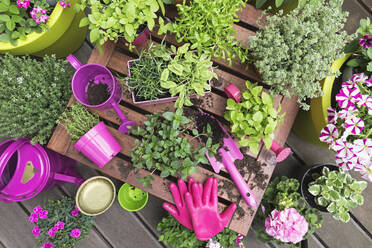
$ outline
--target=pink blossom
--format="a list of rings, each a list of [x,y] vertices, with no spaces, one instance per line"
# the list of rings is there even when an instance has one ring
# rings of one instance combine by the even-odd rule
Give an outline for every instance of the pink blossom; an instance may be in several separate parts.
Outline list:
[[[339,93],[339,94],[336,95],[336,100],[341,108],[345,109],[346,108],[350,106],[353,106],[360,93],[359,89],[357,87],[351,88],[346,87],[342,87],[342,88]]]
[[[361,74],[353,74],[351,78],[350,77],[350,81],[354,83],[359,82],[364,82],[369,78],[363,73],[359,73]]]
[[[345,122],[346,127],[346,131],[354,135],[359,135],[364,128],[365,126],[364,122],[361,118],[357,117],[354,117],[347,119]]]
[[[372,77],[367,80],[365,80],[365,83],[367,87],[372,87]]]
[[[63,8],[64,10],[67,6],[68,7],[72,5],[68,2],[67,3],[64,1],[59,1],[59,3]]]
[[[53,248],[53,244],[49,242],[47,243],[46,243],[42,246],[39,248]]]
[[[37,226],[35,226],[32,231],[32,232],[35,237],[40,235],[40,231],[41,231],[39,227]]]
[[[74,217],[78,215],[78,210],[76,209],[72,211],[71,213],[72,217],[73,215]]]
[[[372,36],[366,35],[364,35],[361,39],[359,43],[363,48],[368,49],[368,48],[372,47]]]
[[[295,208],[291,208],[280,211],[275,209],[272,211],[268,218],[266,218],[265,223],[266,233],[271,236],[283,242],[289,242],[296,243],[300,242],[308,231],[308,223],[304,217],[298,213]]]
[[[80,229],[76,228],[78,229],[73,229],[70,234],[71,237],[78,238],[81,234],[81,233]]]
[[[47,217],[48,211],[46,210],[44,210],[39,213],[39,217],[42,219],[46,219]]]
[[[38,215],[35,213],[31,213],[29,219],[30,222],[33,223],[38,221]]]
[[[38,7],[34,7],[32,11],[30,13],[31,17],[34,19],[37,24],[44,23],[49,19],[49,16],[45,13],[47,13],[47,10],[45,9],[40,8],[42,7],[36,6]]]
[[[30,0],[17,0],[17,5],[19,8],[23,8],[27,9],[28,8],[30,4]]]
[[[333,141],[339,137],[338,130],[334,124],[328,124],[322,129],[319,137],[320,141],[325,142],[328,144],[335,142]]]
[[[49,229],[48,234],[50,237],[54,237],[55,235],[55,230],[53,230],[54,226],[53,228]]]
[[[331,146],[331,149],[337,152],[337,156],[341,158],[348,159],[352,158],[354,155],[354,153],[352,151],[352,144],[341,139],[337,139]]]
[[[354,157],[348,158],[350,159],[345,159],[345,158],[338,155],[334,156],[336,157],[336,164],[340,167],[346,170],[350,170],[354,168],[354,163],[352,161]]]
[[[370,161],[366,164],[357,164],[355,167],[355,171],[359,171],[359,172],[363,178],[369,180],[371,183],[372,181],[372,162]]]
[[[331,124],[336,124],[338,116],[338,114],[335,108],[330,107],[327,109],[328,115],[328,122]]]
[[[358,99],[357,97],[357,103],[359,107],[363,106],[367,106],[372,104],[372,98],[368,95],[360,95]]]
[[[359,157],[370,159],[371,156],[372,158],[372,140],[370,139],[358,139],[353,141],[353,152]]]
[[[346,107],[348,108],[343,109],[338,112],[338,117],[344,120],[354,116],[357,111],[357,108],[353,105],[351,106]]]
[[[42,209],[41,206],[36,206],[33,210],[34,213],[39,214],[41,211],[42,213]]]
[[[64,222],[60,221],[59,221],[55,224],[55,228],[56,226],[57,230],[61,230],[64,229],[64,224],[65,226]]]

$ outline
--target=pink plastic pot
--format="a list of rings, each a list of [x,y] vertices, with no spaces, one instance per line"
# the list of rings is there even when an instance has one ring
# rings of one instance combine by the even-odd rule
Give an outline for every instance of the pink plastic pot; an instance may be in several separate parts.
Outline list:
[[[176,101],[178,98],[178,96],[162,98],[160,99],[152,100],[138,101],[136,100],[134,92],[131,92],[132,100],[134,104],[141,105],[159,104],[164,103]],[[129,79],[131,75],[130,70],[130,64],[135,61],[140,60],[138,59],[133,59],[135,60],[130,60],[127,62],[128,68],[128,77]],[[192,94],[188,96],[191,98],[196,98],[197,96],[196,94]],[[205,91],[205,95],[209,94],[212,91]],[[126,83],[128,86],[129,84],[128,79],[127,78]],[[209,84],[211,84],[211,80],[209,80]],[[213,67],[211,70],[213,71]]]
[[[49,189],[56,185],[57,181],[61,181],[73,183],[79,185],[85,180],[73,170],[77,163],[73,160],[41,146],[38,144],[32,145],[29,139],[23,138],[18,140],[8,139],[0,144],[0,201],[7,202],[24,201],[32,198],[44,190]]]
[[[149,38],[150,34],[148,27],[146,27],[133,41],[131,44],[135,46],[139,46],[146,42]],[[129,43],[128,41],[123,38],[120,38],[119,40],[125,43]]]
[[[85,155],[87,157],[93,162],[101,168],[105,166],[110,160],[120,152],[121,148],[120,144],[116,140],[108,130],[102,121],[95,126],[91,129],[84,135],[75,143],[74,148]]]
[[[240,91],[236,86],[237,85],[231,84],[230,84],[224,88],[224,90],[226,94],[229,97],[227,98],[231,98],[233,99],[237,102],[240,102],[241,100],[242,95]]]

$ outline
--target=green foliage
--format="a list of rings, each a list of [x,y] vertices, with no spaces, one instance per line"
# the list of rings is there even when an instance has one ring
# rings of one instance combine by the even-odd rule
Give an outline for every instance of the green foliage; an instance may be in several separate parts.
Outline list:
[[[344,51],[348,53],[354,53],[350,59],[347,63],[347,66],[360,68],[359,69],[363,72],[369,77],[372,77],[372,47],[367,49],[359,45],[360,37],[351,42],[346,46]],[[356,32],[361,36],[366,36],[364,35],[372,36],[372,24],[370,18],[367,17],[366,19],[360,19],[360,26]]]
[[[153,176],[149,175],[150,176],[146,176],[142,178],[137,177],[136,180],[142,183],[144,187],[148,187],[148,188],[152,189],[152,186],[151,181],[156,179]]]
[[[248,81],[246,82],[247,90],[242,93],[242,100],[239,104],[232,99],[228,99],[224,118],[232,123],[231,130],[240,140],[240,146],[248,146],[251,152],[258,155],[260,141],[262,139],[267,148],[270,149],[274,137],[273,133],[283,119],[285,113],[279,115],[282,106],[279,104],[278,109],[275,109],[273,99],[270,95],[262,91],[263,87],[256,84],[252,84]]]
[[[104,44],[105,41],[110,40],[117,42],[119,38],[125,38],[125,40],[131,43],[138,36],[137,32],[141,25],[146,24],[151,31],[155,25],[155,20],[157,17],[156,13],[160,8],[164,15],[164,6],[162,0],[117,0],[113,1],[109,0],[97,0],[81,0],[81,4],[76,4],[74,8],[77,11],[83,10],[87,7],[91,8],[91,13],[86,17],[81,20],[79,25],[80,27],[89,25],[90,33],[90,40],[100,46]],[[131,49],[134,45],[128,44]]]
[[[10,42],[13,46],[17,46],[19,40],[26,40],[28,34],[35,32],[40,34],[42,31],[47,29],[47,25],[43,23],[39,24],[36,23],[35,20],[30,17],[29,13],[32,9],[32,6],[39,6],[43,8],[49,10],[46,12],[50,15],[51,9],[45,0],[31,0],[28,9],[18,7],[16,1],[5,0],[1,0],[0,3],[0,42]]]
[[[348,222],[350,219],[349,210],[352,208],[363,205],[364,201],[362,194],[363,190],[367,187],[367,182],[363,181],[358,181],[350,176],[350,175],[340,170],[330,171],[328,167],[324,167],[321,174],[313,182],[309,183],[309,192],[315,197],[315,201],[319,206],[326,207],[328,212],[330,212],[335,219],[344,222]]]
[[[15,57],[11,55],[0,56],[0,107],[1,111],[0,118],[0,136],[5,137],[26,137],[31,139],[33,143],[37,142],[41,144],[45,144],[51,135],[56,122],[58,118],[64,110],[71,95],[71,86],[72,71],[65,60],[58,60],[53,56],[45,56],[42,61],[23,56],[24,57]]]
[[[253,3],[254,3],[254,5],[257,9],[264,8],[268,7],[268,6],[277,8],[281,7],[294,6],[303,7],[307,2],[311,2],[315,0],[251,0],[248,2]]]
[[[246,48],[242,47],[240,41],[235,37],[236,32],[233,28],[233,24],[239,21],[236,12],[242,9],[245,5],[246,0],[217,0],[213,1],[207,0],[194,0],[188,1],[184,0],[182,4],[177,4],[178,13],[180,17],[176,19],[174,23],[166,25],[168,30],[175,33],[178,42],[184,41],[192,43],[191,49],[197,49],[199,53],[204,52],[210,57],[226,59],[231,65],[234,58],[238,58],[244,63],[246,59]],[[163,30],[159,30],[161,34]]]
[[[159,113],[148,115],[148,119],[144,122],[144,126],[131,131],[131,134],[142,137],[140,139],[136,139],[135,143],[136,147],[131,152],[131,159],[133,164],[136,169],[145,168],[151,171],[160,170],[161,172],[160,176],[164,178],[170,176],[181,176],[183,180],[190,174],[197,171],[197,165],[200,163],[209,164],[205,154],[207,149],[215,153],[219,147],[211,145],[211,141],[204,147],[192,145],[185,136],[190,129],[195,136],[191,139],[195,139],[201,136],[211,136],[211,132],[203,133],[199,133],[196,129],[192,129],[194,124],[186,117],[182,115],[182,109],[178,109],[175,113],[171,112]],[[148,185],[151,184],[151,178],[146,178],[138,181],[140,181]]]
[[[298,179],[288,178],[284,176],[280,178],[276,177],[273,181],[271,181],[263,197],[261,204],[265,209],[265,213],[258,211],[255,221],[262,221],[267,218],[270,213],[275,209],[281,211],[287,208],[295,208],[300,215],[304,216],[309,225],[308,230],[306,234],[303,238],[303,240],[307,239],[317,229],[321,227],[323,219],[321,214],[319,210],[313,208],[309,208],[306,204],[304,199],[298,192],[300,185]],[[257,233],[257,238],[262,241],[266,242],[273,241],[279,245],[286,244],[282,242],[269,235],[263,230],[259,230]],[[300,243],[296,244],[291,243],[291,247],[300,247]]]
[[[307,4],[301,9],[296,9],[286,15],[281,16],[281,13],[266,18],[267,24],[255,34],[257,35],[250,38],[250,44],[251,54],[254,59],[254,63],[263,77],[263,83],[271,86],[271,91],[276,94],[281,94],[288,97],[294,95],[298,95],[298,102],[304,110],[310,109],[305,99],[321,96],[322,93],[319,81],[332,74],[331,69],[331,65],[335,59],[342,55],[342,50],[345,45],[351,38],[346,32],[342,30],[348,13],[341,10],[342,0],[334,0],[325,2],[323,0],[316,1],[312,4]]]
[[[98,114],[89,112],[86,107],[79,103],[73,103],[71,107],[65,110],[58,121],[58,123],[62,125],[70,136],[72,141],[75,142],[96,125],[100,122]]]
[[[170,215],[164,218],[158,223],[157,228],[161,233],[159,237],[159,241],[163,241],[167,245],[173,248],[205,248],[208,241],[201,241],[197,239],[193,231],[183,226],[175,219]],[[226,228],[220,232],[220,233],[213,237],[213,239],[219,242],[223,248],[235,248],[235,240],[238,234]]]
[[[52,242],[53,247],[64,248],[69,248],[74,247],[83,239],[88,236],[94,222],[92,217],[83,214],[79,212],[77,216],[72,216],[71,212],[75,210],[75,199],[71,198],[63,197],[59,200],[54,201],[50,200],[43,209],[48,211],[47,218],[45,219],[39,219],[37,223],[35,223],[40,229],[40,235],[36,238],[38,247],[48,242]],[[50,237],[48,234],[48,231],[55,226],[58,221],[64,222],[64,229],[56,231],[54,237]],[[81,235],[77,238],[71,237],[70,234],[72,230],[77,228],[81,230]]]

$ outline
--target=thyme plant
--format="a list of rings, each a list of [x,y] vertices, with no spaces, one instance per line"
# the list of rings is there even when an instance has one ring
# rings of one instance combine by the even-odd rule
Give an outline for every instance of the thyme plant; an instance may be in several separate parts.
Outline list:
[[[331,65],[336,59],[342,55],[342,51],[345,45],[351,38],[343,29],[348,13],[341,10],[343,0],[333,0],[329,1],[319,0],[305,5],[302,9],[298,8],[283,17],[280,13],[266,18],[267,24],[261,29],[250,40],[251,55],[254,59],[254,63],[258,70],[262,75],[264,83],[271,86],[271,91],[276,94],[282,94],[287,97],[297,94],[299,106],[305,110],[309,110],[309,106],[306,102],[307,99],[317,97],[322,95],[322,93],[319,81],[332,74],[331,69]]]
[[[11,55],[0,56],[0,107],[1,111],[0,118],[0,136],[17,138],[22,137],[30,138],[33,143],[37,142],[41,144],[45,144],[51,135],[56,122],[58,118],[64,110],[72,93],[71,90],[71,80],[73,73],[66,61],[57,59],[53,56],[45,56],[42,60],[38,60],[25,56],[19,57],[15,57]]]

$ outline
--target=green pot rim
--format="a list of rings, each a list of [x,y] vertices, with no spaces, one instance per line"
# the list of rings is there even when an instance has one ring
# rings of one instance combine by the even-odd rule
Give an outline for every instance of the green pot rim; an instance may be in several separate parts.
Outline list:
[[[131,187],[135,187],[127,183],[124,183],[120,188],[118,192],[118,196],[117,197],[119,203],[122,208],[128,211],[133,212],[138,211],[144,208],[146,205],[148,201],[149,195],[147,191],[144,191],[146,194],[145,200],[143,204],[140,206],[136,208],[132,209],[127,207],[123,201],[123,196],[128,188]]]

